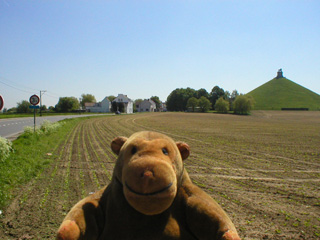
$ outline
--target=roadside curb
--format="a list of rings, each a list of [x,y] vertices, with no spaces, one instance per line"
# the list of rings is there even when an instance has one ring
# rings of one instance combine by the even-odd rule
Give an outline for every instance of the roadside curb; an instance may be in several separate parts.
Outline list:
[[[16,133],[3,137],[12,142],[13,141],[17,139],[23,132],[23,131]]]

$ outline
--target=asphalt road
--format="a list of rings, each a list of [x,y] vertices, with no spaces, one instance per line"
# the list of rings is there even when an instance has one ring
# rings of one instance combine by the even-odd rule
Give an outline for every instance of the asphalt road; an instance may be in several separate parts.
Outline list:
[[[27,117],[25,118],[1,119],[0,120],[0,136],[11,140],[15,138],[21,133],[23,132],[24,128],[24,127],[29,126],[33,127],[34,125],[34,118],[32,117]],[[89,116],[93,116],[92,114],[88,115],[83,114],[81,115],[75,115],[55,116],[49,116],[36,117],[36,126],[40,126],[43,122],[43,121],[48,120],[52,122],[56,122],[64,119],[71,118],[84,117]]]

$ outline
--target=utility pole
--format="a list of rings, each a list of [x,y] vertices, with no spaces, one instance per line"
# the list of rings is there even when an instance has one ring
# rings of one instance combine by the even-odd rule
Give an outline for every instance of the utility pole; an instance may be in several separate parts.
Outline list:
[[[48,91],[46,90],[40,90],[40,116],[42,116],[42,94],[43,94]]]
[[[81,114],[82,106],[81,104],[82,98],[79,98],[79,114]]]

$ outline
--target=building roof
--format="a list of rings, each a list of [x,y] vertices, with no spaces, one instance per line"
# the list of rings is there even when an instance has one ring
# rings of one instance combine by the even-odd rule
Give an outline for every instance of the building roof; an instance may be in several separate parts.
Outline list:
[[[156,103],[151,99],[150,99],[145,100],[149,102],[153,105],[156,106]]]
[[[127,95],[122,94],[118,94],[118,96],[112,101],[115,102],[133,102],[131,99],[127,97]]]

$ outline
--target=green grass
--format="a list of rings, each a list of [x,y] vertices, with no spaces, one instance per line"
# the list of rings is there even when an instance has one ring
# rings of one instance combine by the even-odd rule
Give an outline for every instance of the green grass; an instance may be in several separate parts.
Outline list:
[[[15,118],[29,117],[33,117],[34,115],[35,114],[27,113],[23,113],[19,114],[15,113],[0,113],[0,119]],[[37,116],[39,116],[38,112],[36,115]]]
[[[32,117],[34,116],[34,113],[0,113],[0,119],[15,118]],[[52,112],[54,113],[42,113],[42,116],[51,116],[68,115],[79,115],[79,113],[56,113]],[[88,112],[84,113],[80,113],[84,115],[97,114],[106,114],[104,113],[93,113]],[[38,110],[36,113],[36,117],[40,117],[40,114]],[[110,114],[112,114],[111,112]]]
[[[48,156],[47,153],[52,153],[63,141],[74,126],[80,121],[85,118],[77,118],[75,119],[71,119],[63,120],[64,124],[54,132],[49,134],[33,135],[26,133],[22,134],[19,138],[14,141],[12,145],[14,152],[4,161],[0,161],[0,209],[4,206],[11,197],[12,191],[20,185],[25,183],[35,177],[47,166],[54,160],[54,156]]]
[[[283,78],[277,79],[275,78],[248,93],[250,95],[254,98],[255,102],[254,110],[281,110],[281,108],[309,108],[309,110],[320,110],[320,95],[309,90],[297,84],[290,80]]]

